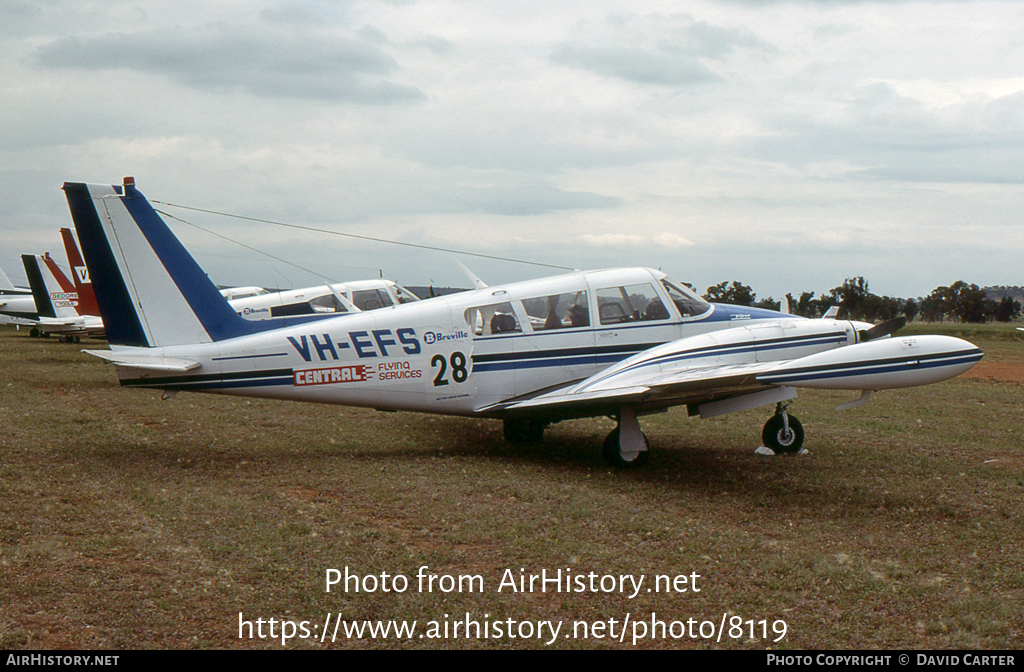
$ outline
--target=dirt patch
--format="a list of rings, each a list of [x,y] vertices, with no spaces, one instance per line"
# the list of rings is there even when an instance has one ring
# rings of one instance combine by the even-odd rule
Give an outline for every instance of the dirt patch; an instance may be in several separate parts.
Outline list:
[[[964,378],[979,379],[1020,384],[1024,385],[1024,365],[1008,362],[988,362],[982,361],[960,376]]]

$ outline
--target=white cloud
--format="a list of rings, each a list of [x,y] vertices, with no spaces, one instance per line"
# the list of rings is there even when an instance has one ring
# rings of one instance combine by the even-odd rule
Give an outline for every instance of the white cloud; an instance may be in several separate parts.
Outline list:
[[[657,266],[702,288],[729,278],[751,284],[760,296],[832,288],[851,275],[865,275],[875,291],[908,295],[959,279],[986,284],[1018,284],[1024,210],[1024,80],[1020,76],[1024,13],[1016,2],[693,1],[682,16],[669,0],[642,0],[624,14],[621,3],[598,0],[586,3],[342,2],[109,3],[44,0],[0,6],[1,183],[0,259],[4,264],[50,237],[69,220],[58,186],[64,181],[114,181],[132,173],[150,198],[267,218],[582,268],[632,264]],[[215,219],[199,222],[294,255],[297,261],[347,274],[382,268],[401,272],[403,281],[462,282],[462,276],[444,255],[352,243]],[[245,283],[281,283],[282,270],[186,227],[180,228],[213,276]],[[488,282],[536,276],[542,269],[487,261]]]

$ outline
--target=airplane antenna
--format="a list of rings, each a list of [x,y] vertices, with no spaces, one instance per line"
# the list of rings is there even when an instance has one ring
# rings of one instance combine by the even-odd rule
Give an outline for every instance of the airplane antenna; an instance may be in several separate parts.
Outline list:
[[[277,261],[288,265],[316,276],[329,282],[336,282],[333,278],[304,267],[251,246],[200,226],[193,223],[160,210],[153,209],[160,214],[198,229],[205,232],[243,247],[250,250],[266,256]],[[275,269],[280,275],[285,276],[279,270]]]
[[[524,264],[570,271],[575,270],[570,267],[486,254],[470,252],[448,248],[392,240],[313,227],[251,217],[166,202],[152,200],[149,202],[158,204],[227,217],[297,229],[375,242],[449,253]]]

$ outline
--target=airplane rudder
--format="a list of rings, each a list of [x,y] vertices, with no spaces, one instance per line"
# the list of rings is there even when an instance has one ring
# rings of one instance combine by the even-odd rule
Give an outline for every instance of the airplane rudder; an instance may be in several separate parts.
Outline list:
[[[127,288],[124,275],[105,231],[90,188],[96,185],[66,182],[63,187],[81,247],[81,252],[91,279],[96,300],[110,344],[142,347],[151,346],[135,304]],[[98,189],[109,193],[97,195],[117,195],[121,193],[118,187],[102,185]]]
[[[65,189],[87,265],[105,323],[108,310],[128,317],[122,337],[134,340],[123,344],[159,346],[202,343],[245,335],[261,330],[234,312],[206,274],[135,185],[133,178],[125,178],[123,185],[101,185],[66,183]]]
[[[48,292],[38,263],[38,259],[36,255],[22,254],[22,259],[26,274],[33,297],[36,304],[36,311],[41,317],[56,318],[56,313]]]
[[[78,312],[83,315],[91,315],[96,316],[100,314],[88,270],[80,253],[72,232],[69,228],[60,228],[61,233],[72,274],[72,280],[75,290],[78,295]]]

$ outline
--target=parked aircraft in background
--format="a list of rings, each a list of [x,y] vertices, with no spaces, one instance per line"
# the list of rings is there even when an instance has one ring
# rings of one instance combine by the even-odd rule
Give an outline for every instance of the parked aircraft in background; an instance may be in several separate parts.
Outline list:
[[[74,290],[77,294],[77,302],[74,307],[80,315],[85,315],[99,317],[100,314],[87,268],[82,258],[70,228],[61,228],[60,231],[66,254],[72,273],[72,281],[74,285]]]
[[[373,279],[329,284],[278,292],[263,291],[246,297],[230,297],[230,304],[238,314],[249,320],[261,320],[278,317],[304,315],[360,312],[393,306],[420,300],[412,292],[389,280]]]
[[[16,287],[0,267],[0,324],[7,323],[21,325],[31,325],[32,321],[38,318],[38,314],[30,288]]]
[[[228,300],[242,299],[272,293],[263,287],[255,286],[242,286],[240,287],[231,287],[221,288],[219,291],[224,298]]]
[[[657,270],[632,268],[584,272],[479,289],[393,307],[311,321],[312,315],[286,325],[243,320],[228,304],[128,177],[122,185],[66,183],[64,189],[106,324],[111,349],[86,351],[115,365],[121,385],[174,391],[185,390],[502,419],[509,441],[539,440],[548,424],[573,417],[613,416],[619,423],[604,442],[605,457],[615,466],[636,466],[646,461],[650,448],[636,418],[680,405],[704,418],[765,405],[777,407],[761,433],[764,444],[776,451],[798,451],[805,437],[800,423],[786,408],[801,387],[862,391],[860,399],[843,405],[846,409],[866,402],[872,391],[934,383],[963,373],[983,357],[972,343],[946,336],[889,337],[902,323],[869,324],[835,319],[806,319],[767,310],[708,303]]]
[[[79,310],[79,294],[50,256],[46,255],[21,255],[39,314],[38,318],[33,322],[31,336],[57,334],[63,340],[70,340],[78,342],[82,335],[95,336],[103,336],[104,328],[103,321],[99,316],[82,314]]]

